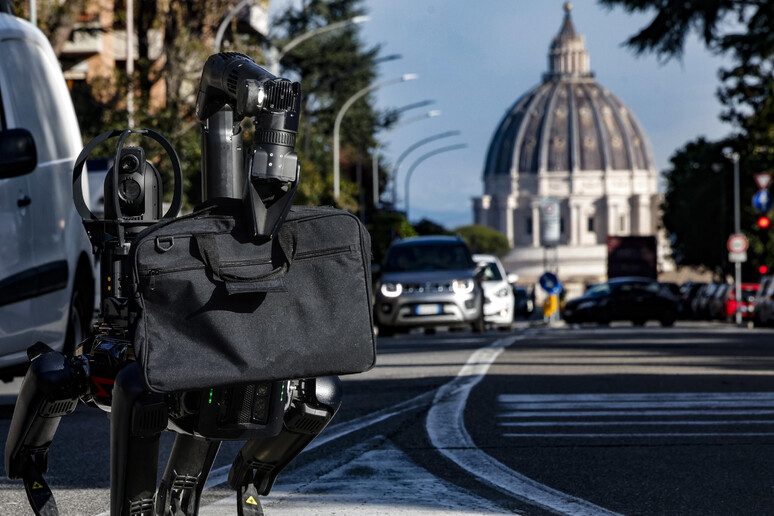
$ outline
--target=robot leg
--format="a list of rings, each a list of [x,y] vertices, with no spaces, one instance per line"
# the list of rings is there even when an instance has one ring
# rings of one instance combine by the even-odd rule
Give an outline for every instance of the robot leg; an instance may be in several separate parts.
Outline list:
[[[111,411],[110,442],[110,456],[111,516],[149,516],[153,514],[157,474],[160,435],[167,425],[167,405],[163,395],[151,393],[144,390],[139,366],[135,361],[122,368],[116,377]]]
[[[5,456],[6,473],[10,479],[23,479],[28,499],[35,514],[47,516],[58,514],[58,509],[50,489],[43,478],[48,469],[48,451],[62,416],[72,413],[76,408],[80,395],[86,394],[88,376],[85,362],[76,358],[71,360],[40,342],[27,350],[31,363],[22,383],[6,441]]]
[[[160,486],[157,493],[155,514],[166,516],[180,515],[191,516],[197,516],[202,491],[222,441],[212,441],[184,434],[177,434]]]
[[[340,406],[341,402],[341,383],[338,377],[326,377],[322,378],[302,380],[285,415],[283,428],[279,434],[272,437],[248,440],[239,452],[229,473],[229,486],[237,491],[238,514],[256,516],[262,513],[257,499],[258,495],[268,495],[279,473],[328,425]]]

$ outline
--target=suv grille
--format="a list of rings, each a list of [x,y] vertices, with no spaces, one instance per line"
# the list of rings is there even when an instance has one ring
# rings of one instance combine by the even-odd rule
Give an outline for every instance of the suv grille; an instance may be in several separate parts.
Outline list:
[[[416,293],[435,293],[452,292],[452,281],[442,281],[440,282],[408,283],[403,283],[404,291],[411,294]]]

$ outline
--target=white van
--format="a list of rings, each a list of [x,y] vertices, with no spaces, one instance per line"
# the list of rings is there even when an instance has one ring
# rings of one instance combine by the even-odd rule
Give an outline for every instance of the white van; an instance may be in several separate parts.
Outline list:
[[[28,363],[26,349],[40,340],[58,351],[71,352],[90,326],[94,303],[94,280],[91,248],[72,200],[72,168],[82,145],[81,135],[70,96],[58,61],[47,39],[39,30],[26,21],[4,12],[0,12],[0,153],[0,379],[7,381],[24,371]]]

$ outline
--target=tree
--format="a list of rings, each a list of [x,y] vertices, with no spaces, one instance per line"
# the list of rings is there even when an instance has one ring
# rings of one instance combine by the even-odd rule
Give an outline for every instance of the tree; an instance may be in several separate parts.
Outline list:
[[[503,256],[509,252],[510,248],[507,238],[503,234],[498,231],[488,227],[480,225],[470,225],[458,227],[453,232],[458,233],[467,243],[472,253],[491,254],[498,256]]]
[[[301,117],[298,152],[302,163],[302,180],[299,187],[299,202],[313,204],[334,204],[331,154],[334,122],[341,107],[351,96],[373,82],[377,75],[376,62],[380,47],[365,48],[359,39],[357,26],[349,25],[336,30],[321,34],[294,48],[282,61],[283,70],[301,78],[304,101]],[[374,133],[382,128],[385,117],[373,108],[371,96],[367,96],[352,105],[343,121],[340,132],[341,146],[341,193],[338,205],[355,212],[365,201],[357,196],[359,192],[371,192],[371,153],[375,145]],[[298,7],[291,7],[277,19],[275,24],[283,35],[273,42],[279,49],[296,37],[316,28],[352,18],[365,13],[361,0],[306,0]]]
[[[664,200],[662,222],[669,235],[675,262],[679,265],[706,267],[720,277],[724,276],[728,265],[726,240],[733,231],[733,180],[731,164],[722,154],[727,142],[708,142],[703,137],[688,143],[670,158],[671,168],[667,172],[668,182]]]
[[[693,231],[709,231],[713,225],[705,222],[716,220],[730,235],[732,215],[731,209],[723,210],[724,220],[717,220],[718,213],[708,213],[701,208],[719,196],[702,197],[702,192],[709,192],[716,181],[707,171],[725,161],[719,154],[720,148],[731,143],[740,156],[742,199],[749,199],[753,192],[751,174],[769,169],[774,155],[774,32],[770,29],[774,23],[774,0],[600,0],[601,4],[609,8],[619,6],[630,12],[654,12],[649,24],[626,41],[637,53],[652,52],[665,59],[681,58],[686,38],[695,30],[710,51],[731,57],[734,63],[730,68],[719,70],[720,85],[717,95],[725,107],[720,119],[730,122],[740,133],[724,141],[712,143],[701,140],[690,142],[672,157],[672,168],[668,173],[667,199],[664,205],[664,225],[670,234],[677,263],[689,265],[702,265],[719,272],[725,267],[721,254],[725,252],[714,232],[704,242],[679,220],[681,216],[702,222],[695,225]],[[748,253],[753,258],[744,265],[743,273],[759,263],[765,263],[772,252],[767,233],[755,229],[755,214],[749,204],[742,202],[742,225],[750,241]],[[724,193],[726,206],[734,206]]]
[[[452,235],[453,233],[449,231],[441,225],[430,220],[426,218],[417,223],[413,225],[416,232],[420,235]]]
[[[406,238],[418,235],[417,233],[402,213],[393,211],[379,211],[374,214],[371,223],[367,226],[371,237],[372,258],[372,262],[376,264],[383,262],[388,248],[393,241],[399,238]]]

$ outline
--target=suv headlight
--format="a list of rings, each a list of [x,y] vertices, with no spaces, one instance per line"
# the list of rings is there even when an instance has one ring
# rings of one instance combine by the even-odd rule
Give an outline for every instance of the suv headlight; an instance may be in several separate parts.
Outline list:
[[[508,289],[504,287],[504,288],[501,289],[497,291],[495,295],[498,297],[507,297],[508,295]]]
[[[467,279],[465,280],[455,280],[452,284],[452,289],[455,293],[460,294],[465,294],[470,293],[474,290],[475,284],[474,279]]]
[[[394,298],[400,296],[403,290],[401,283],[382,283],[380,289],[381,293],[386,297],[390,298]]]

